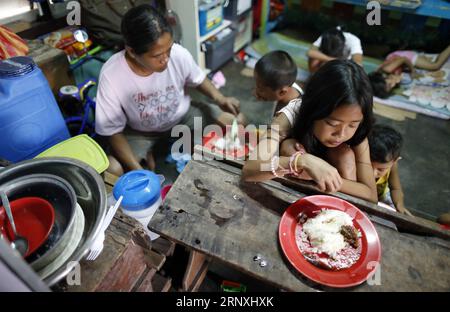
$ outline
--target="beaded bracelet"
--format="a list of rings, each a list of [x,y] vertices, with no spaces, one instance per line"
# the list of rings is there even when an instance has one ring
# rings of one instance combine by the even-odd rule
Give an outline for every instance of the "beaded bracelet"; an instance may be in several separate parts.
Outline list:
[[[279,159],[281,159],[277,156],[273,156],[271,160],[271,168],[272,174],[276,177],[281,177],[288,173],[290,173],[290,170],[286,169],[279,165]],[[282,169],[282,176],[280,176],[277,172],[277,171],[279,167]],[[276,161],[277,165],[275,167],[275,163]]]
[[[271,160],[271,169],[272,173],[275,177],[279,177],[279,176],[276,171],[277,168],[278,170],[278,164],[276,169],[275,167],[275,161],[276,161],[280,158],[277,156],[273,156]]]

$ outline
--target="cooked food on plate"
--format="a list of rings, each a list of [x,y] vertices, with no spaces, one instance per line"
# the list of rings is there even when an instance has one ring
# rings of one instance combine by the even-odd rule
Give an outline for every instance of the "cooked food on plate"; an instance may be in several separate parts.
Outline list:
[[[348,268],[354,264],[359,258],[361,254],[361,232],[354,226],[352,217],[346,213],[341,211],[330,209],[321,209],[314,217],[309,217],[302,213],[298,216],[299,222],[296,231],[296,236],[297,244],[301,252],[307,260],[317,266],[331,270],[339,270]]]

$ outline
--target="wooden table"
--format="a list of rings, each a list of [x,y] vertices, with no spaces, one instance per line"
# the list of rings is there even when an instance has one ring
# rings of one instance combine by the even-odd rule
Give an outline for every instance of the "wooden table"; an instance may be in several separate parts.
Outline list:
[[[307,192],[300,192],[274,181],[256,184],[241,182],[241,170],[237,161],[231,165],[217,161],[191,160],[176,181],[166,198],[164,205],[156,212],[149,225],[149,229],[156,232],[189,248],[191,252],[190,260],[183,284],[184,290],[196,290],[206,272],[208,260],[213,258],[260,280],[285,290],[300,291],[333,290],[307,280],[292,267],[285,258],[278,241],[278,227],[281,215],[290,204],[305,196]],[[385,219],[380,222],[373,221],[381,241],[382,255],[380,274],[381,285],[370,286],[367,282],[347,290],[354,291],[450,291],[450,238],[447,233],[424,221],[397,214],[386,212],[374,205],[342,194],[337,195],[355,203],[360,208],[385,217],[396,223],[398,227],[412,231],[433,233],[443,238],[427,237],[403,233],[383,224]],[[261,267],[253,259],[258,253],[267,259],[268,263],[267,267]]]

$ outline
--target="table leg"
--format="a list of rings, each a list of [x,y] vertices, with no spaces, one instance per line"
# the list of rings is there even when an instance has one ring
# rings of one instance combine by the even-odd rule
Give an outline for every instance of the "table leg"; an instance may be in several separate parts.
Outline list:
[[[208,270],[209,262],[208,257],[204,254],[194,250],[190,251],[189,259],[184,277],[183,276],[182,289],[184,291],[196,292],[203,281],[205,277]]]

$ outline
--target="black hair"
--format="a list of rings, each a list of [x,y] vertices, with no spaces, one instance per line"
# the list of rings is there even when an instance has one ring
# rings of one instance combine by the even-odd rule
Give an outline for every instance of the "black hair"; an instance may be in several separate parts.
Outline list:
[[[124,44],[132,48],[135,53],[139,55],[146,53],[152,45],[156,41],[165,33],[170,33],[172,36],[172,29],[163,15],[150,5],[144,4],[132,8],[123,16],[121,24],[121,31],[124,38]]]
[[[391,92],[387,91],[386,79],[385,76],[382,72],[378,71],[376,71],[369,74],[369,78],[373,91],[374,95],[380,98],[384,99],[389,97]]]
[[[293,59],[287,52],[278,50],[279,51],[273,51],[266,54],[260,59],[258,61],[255,66],[255,72],[262,81],[264,85],[271,88],[274,91],[287,86],[291,86],[296,80],[297,74],[297,66]]]
[[[386,163],[392,160],[397,159],[400,155],[402,145],[403,141],[401,134],[397,131],[391,127],[385,125],[377,124],[374,125],[370,134],[368,138],[369,142],[370,152],[371,161],[382,163]]]
[[[373,124],[373,98],[372,89],[367,76],[362,67],[350,60],[332,60],[323,65],[317,72],[310,77],[306,84],[301,106],[294,125],[294,137],[305,147],[306,151],[320,157],[325,157],[326,147],[319,142],[313,133],[314,122],[325,118],[332,114],[335,109],[342,105],[360,105],[363,116],[363,119],[359,125],[354,135],[345,143],[351,146],[355,146],[361,143],[368,135]]]
[[[328,56],[338,58],[345,58],[344,52],[345,46],[345,38],[343,32],[338,28],[331,28],[322,33],[321,38],[321,44],[319,48],[320,51]]]

